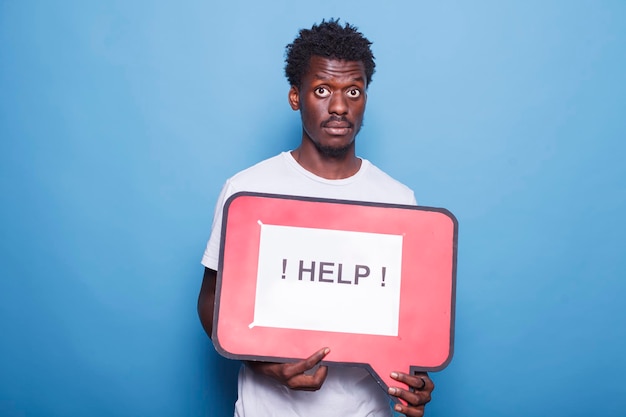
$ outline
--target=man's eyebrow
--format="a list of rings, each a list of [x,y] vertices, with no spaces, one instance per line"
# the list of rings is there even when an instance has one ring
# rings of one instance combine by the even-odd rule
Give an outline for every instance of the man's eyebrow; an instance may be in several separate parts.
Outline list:
[[[315,77],[316,79],[325,81],[331,79],[332,77],[325,76],[320,74],[315,74]],[[352,80],[350,81],[364,82],[366,82],[365,81],[364,77],[360,76],[350,79]]]

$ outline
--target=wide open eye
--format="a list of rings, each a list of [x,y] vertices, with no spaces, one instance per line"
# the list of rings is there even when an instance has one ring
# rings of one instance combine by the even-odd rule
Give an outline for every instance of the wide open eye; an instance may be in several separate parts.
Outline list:
[[[320,87],[322,86],[315,88],[314,92],[316,96],[323,98],[330,96],[330,91],[325,87]]]
[[[351,98],[357,98],[361,96],[361,91],[358,89],[355,88],[348,90],[347,95]]]

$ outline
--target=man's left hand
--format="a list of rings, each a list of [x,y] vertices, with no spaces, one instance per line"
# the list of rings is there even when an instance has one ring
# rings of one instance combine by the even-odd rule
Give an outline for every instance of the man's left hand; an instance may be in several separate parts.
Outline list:
[[[409,390],[398,387],[390,387],[388,392],[391,395],[406,401],[407,405],[401,404],[396,404],[394,410],[403,414],[409,417],[422,417],[424,414],[424,407],[431,399],[431,394],[434,389],[434,384],[426,372],[419,372],[412,375],[399,372],[392,372],[390,377],[407,385]]]

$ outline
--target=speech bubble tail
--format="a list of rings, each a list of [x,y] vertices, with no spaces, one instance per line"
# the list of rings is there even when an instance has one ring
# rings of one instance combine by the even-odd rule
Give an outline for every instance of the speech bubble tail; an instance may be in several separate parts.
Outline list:
[[[248,327],[250,329],[251,329],[256,326],[255,322],[253,322],[249,324]]]
[[[390,387],[401,387],[407,389],[405,384],[396,380],[391,377],[391,372],[401,372],[409,374],[413,374],[413,367],[409,365],[388,362],[379,364],[370,364],[366,367],[383,391],[387,394]],[[389,398],[396,404],[405,404],[397,397],[389,395]]]

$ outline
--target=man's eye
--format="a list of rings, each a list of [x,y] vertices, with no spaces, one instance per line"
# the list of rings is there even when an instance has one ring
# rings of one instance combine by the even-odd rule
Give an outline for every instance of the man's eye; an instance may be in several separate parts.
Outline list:
[[[361,91],[358,89],[352,89],[348,91],[348,96],[352,98],[357,98],[361,95]]]
[[[330,95],[330,91],[324,87],[319,87],[315,89],[315,94],[320,97],[327,97]]]

